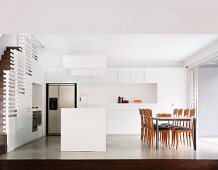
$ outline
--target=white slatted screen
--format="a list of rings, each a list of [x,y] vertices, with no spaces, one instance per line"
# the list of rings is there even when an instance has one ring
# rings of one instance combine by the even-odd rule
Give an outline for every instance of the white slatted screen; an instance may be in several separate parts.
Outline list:
[[[196,110],[197,104],[197,70],[198,72],[197,68],[190,68],[188,72],[188,90],[189,106],[192,110],[193,109],[195,108]]]
[[[26,74],[31,76],[32,74],[32,60],[38,60],[38,48],[39,48],[43,47],[33,35],[29,34],[18,34],[18,46],[22,48],[22,52],[25,57],[25,70]]]
[[[25,72],[26,68],[24,67],[26,67],[25,62],[25,57],[22,52],[15,50],[13,50],[13,55],[12,55],[14,59],[14,69],[11,71],[10,72],[15,76],[13,77],[16,83],[16,92],[21,94],[25,94]]]
[[[22,48],[22,52],[15,49],[11,49],[11,59],[12,65],[10,70],[4,71],[5,75],[4,74],[5,79],[4,81],[6,86],[5,87],[5,92],[4,96],[5,96],[4,114],[9,116],[12,115],[16,114],[18,109],[18,95],[21,94],[25,94],[26,86],[26,80],[27,76],[31,76],[32,74],[32,66],[33,60],[38,60],[38,48],[43,46],[30,34],[19,34],[18,37],[18,46]]]
[[[6,133],[8,122],[7,124],[8,118],[6,117],[13,117],[17,115],[18,109],[18,100],[19,95],[25,94],[26,84],[27,77],[32,75],[32,63],[37,60],[38,60],[38,48],[44,47],[35,39],[35,37],[30,34],[19,34],[18,37],[18,46],[22,48],[22,51],[18,51],[19,47],[8,47],[6,48],[6,53],[3,54],[4,58],[4,61],[1,61],[1,66],[4,66],[0,69],[1,79],[3,80],[0,89],[1,96],[0,111],[0,133]],[[7,63],[3,65],[2,63]]]

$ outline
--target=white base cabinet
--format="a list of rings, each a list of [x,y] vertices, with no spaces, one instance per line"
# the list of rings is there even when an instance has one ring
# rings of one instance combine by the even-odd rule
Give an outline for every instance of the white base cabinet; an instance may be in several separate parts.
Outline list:
[[[136,111],[107,111],[107,134],[139,134],[140,132],[140,117],[138,112]]]

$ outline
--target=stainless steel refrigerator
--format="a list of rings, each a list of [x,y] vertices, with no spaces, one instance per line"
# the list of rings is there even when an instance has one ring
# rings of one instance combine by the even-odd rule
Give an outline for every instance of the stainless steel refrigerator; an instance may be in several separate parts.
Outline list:
[[[48,102],[47,107],[47,135],[60,135],[61,133],[61,108],[76,108],[76,96],[77,88],[76,84],[47,84],[47,98]]]

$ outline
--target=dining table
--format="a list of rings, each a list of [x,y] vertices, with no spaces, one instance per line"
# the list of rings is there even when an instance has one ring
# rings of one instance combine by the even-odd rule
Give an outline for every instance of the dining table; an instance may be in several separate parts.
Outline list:
[[[192,133],[193,137],[192,140],[193,138],[193,149],[196,150],[196,118],[186,118],[170,117],[154,117],[153,119],[156,123],[156,150],[159,150],[159,131],[158,126],[159,128],[159,122],[164,121],[164,122],[169,121],[167,122],[176,121],[192,121],[193,123]]]

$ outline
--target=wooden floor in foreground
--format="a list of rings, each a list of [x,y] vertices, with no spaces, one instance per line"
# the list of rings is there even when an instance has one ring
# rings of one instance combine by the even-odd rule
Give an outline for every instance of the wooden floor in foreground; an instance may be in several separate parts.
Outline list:
[[[152,170],[160,170],[164,169],[169,170],[185,170],[183,169],[192,170],[208,170],[206,169],[214,170],[218,169],[218,160],[211,160],[177,159],[145,159],[129,160],[125,159],[119,160],[112,160],[106,159],[108,160],[0,160],[0,169],[3,170],[72,170],[70,169],[77,170],[147,170],[145,169]]]

